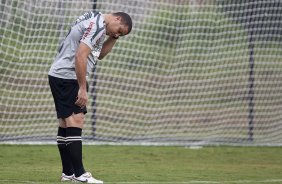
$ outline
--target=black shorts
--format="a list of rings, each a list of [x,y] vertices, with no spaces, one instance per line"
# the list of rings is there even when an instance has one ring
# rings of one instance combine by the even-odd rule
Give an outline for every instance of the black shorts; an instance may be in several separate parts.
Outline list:
[[[77,80],[71,79],[63,79],[51,76],[47,76],[49,77],[49,83],[54,100],[57,114],[57,118],[66,118],[70,116],[74,113],[75,114],[82,113],[86,114],[88,112],[87,111],[86,107],[82,108],[76,105],[75,102],[76,102],[78,93],[79,87]]]

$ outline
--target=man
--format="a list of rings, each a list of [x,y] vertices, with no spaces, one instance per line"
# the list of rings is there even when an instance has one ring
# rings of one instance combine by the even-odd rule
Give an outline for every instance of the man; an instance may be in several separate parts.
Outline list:
[[[63,41],[60,47],[54,62],[52,65],[48,74],[50,86],[54,100],[59,124],[57,138],[57,143],[61,158],[63,170],[62,171],[61,181],[71,181],[91,183],[103,183],[103,181],[98,180],[91,176],[91,173],[85,171],[82,160],[82,141],[81,137],[85,114],[87,113],[86,106],[88,100],[87,93],[88,87],[86,78],[87,78],[98,60],[104,58],[111,50],[120,36],[128,35],[132,28],[132,20],[128,14],[120,12],[109,14],[102,14],[99,12],[88,12],[78,18],[71,27],[67,35]],[[107,40],[104,42],[106,35],[108,36]]]

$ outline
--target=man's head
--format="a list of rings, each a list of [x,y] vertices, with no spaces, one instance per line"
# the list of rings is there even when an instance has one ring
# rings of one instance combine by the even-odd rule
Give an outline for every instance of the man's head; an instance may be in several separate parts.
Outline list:
[[[117,38],[120,36],[122,36],[126,35],[130,33],[132,28],[132,22],[131,18],[127,13],[121,12],[117,12],[115,13],[109,14],[109,17],[107,17],[106,22],[106,33],[109,37],[110,36]]]

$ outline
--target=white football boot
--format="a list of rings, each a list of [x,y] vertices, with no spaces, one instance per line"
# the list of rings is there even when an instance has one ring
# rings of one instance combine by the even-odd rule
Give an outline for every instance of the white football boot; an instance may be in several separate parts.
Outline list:
[[[103,184],[103,181],[99,180],[98,180],[93,177],[92,176],[90,172],[87,172],[78,177],[73,176],[72,181],[75,182],[89,183],[96,184]]]
[[[64,181],[72,181],[72,180],[74,176],[74,174],[69,176],[63,173],[62,172],[61,179],[62,183]]]

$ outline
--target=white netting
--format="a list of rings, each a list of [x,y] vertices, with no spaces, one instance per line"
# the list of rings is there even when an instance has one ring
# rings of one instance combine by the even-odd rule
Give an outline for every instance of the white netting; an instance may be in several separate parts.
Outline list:
[[[120,39],[108,57],[98,63],[95,74],[90,81],[90,99],[83,136],[85,141],[93,143],[166,144],[178,145],[201,144],[258,145],[282,145],[282,38],[282,2],[278,0],[252,0],[248,1],[226,0],[153,0],[97,0],[93,1],[37,0],[2,0],[0,16],[0,44],[1,48],[0,57],[0,100],[0,142],[13,141],[54,141],[57,128],[55,111],[52,97],[49,89],[47,74],[60,42],[64,38],[70,24],[80,15],[87,11],[95,9],[104,13],[123,11],[129,13],[132,17],[134,25],[130,35]]]

